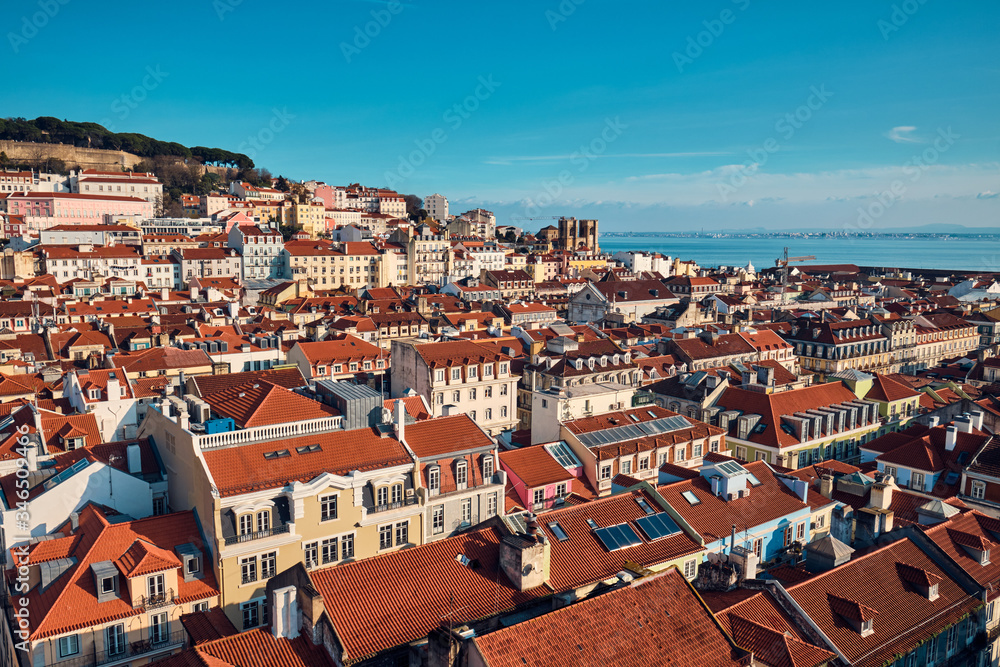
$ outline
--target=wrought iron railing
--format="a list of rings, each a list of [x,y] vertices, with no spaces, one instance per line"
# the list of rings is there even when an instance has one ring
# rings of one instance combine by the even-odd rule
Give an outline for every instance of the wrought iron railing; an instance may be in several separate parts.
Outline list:
[[[250,533],[246,533],[225,538],[226,546],[262,539],[276,535],[288,533],[290,530],[290,524],[284,523],[265,530],[257,531]]]
[[[173,604],[176,597],[172,588],[165,591],[143,596],[139,598],[139,606],[149,609],[153,609]]]

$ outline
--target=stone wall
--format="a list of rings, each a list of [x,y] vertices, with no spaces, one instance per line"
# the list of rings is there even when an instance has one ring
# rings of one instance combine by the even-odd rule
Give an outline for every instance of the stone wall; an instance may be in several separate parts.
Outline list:
[[[80,148],[70,145],[11,141],[7,140],[0,140],[0,151],[4,152],[12,161],[32,163],[40,158],[53,157],[63,160],[68,168],[79,167],[110,171],[119,171],[121,167],[132,168],[144,159],[139,156],[122,151],[86,148]]]

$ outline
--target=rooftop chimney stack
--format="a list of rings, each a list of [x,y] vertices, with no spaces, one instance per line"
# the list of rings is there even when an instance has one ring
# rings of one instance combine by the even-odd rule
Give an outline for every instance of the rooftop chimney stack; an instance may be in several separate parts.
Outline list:
[[[834,485],[834,476],[829,474],[823,474],[820,480],[820,494],[827,498],[831,498]]]
[[[951,451],[955,449],[957,438],[958,428],[953,425],[946,426],[945,443],[946,450]]]
[[[293,639],[298,638],[301,623],[299,616],[299,609],[297,597],[297,589],[294,585],[281,588],[272,591],[272,612],[273,616],[272,627],[272,633],[276,638]]]
[[[406,413],[405,406],[402,399],[397,399],[394,405],[395,413],[396,437],[400,442],[403,442],[405,438],[405,419]]]

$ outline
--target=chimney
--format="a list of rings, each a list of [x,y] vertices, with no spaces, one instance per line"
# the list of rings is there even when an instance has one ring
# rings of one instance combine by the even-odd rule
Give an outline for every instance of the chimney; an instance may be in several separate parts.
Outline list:
[[[301,624],[297,595],[297,589],[294,585],[272,590],[272,633],[276,638],[293,639],[298,638]]]
[[[773,386],[774,382],[774,368],[769,366],[760,365],[755,367],[757,374],[757,381],[764,386]]]
[[[971,433],[973,428],[973,418],[966,413],[963,414],[955,418],[953,424],[958,427],[959,431],[966,433]]]
[[[75,533],[75,532],[79,527],[79,522],[80,516],[78,512],[72,512],[70,515],[71,533]]]
[[[162,289],[161,287],[160,295],[161,301],[167,301],[169,298],[169,288],[165,287],[163,287]]]
[[[834,476],[829,474],[823,474],[820,480],[820,494],[827,498],[831,498],[834,485]]]
[[[38,469],[37,455],[38,457],[38,447],[34,442],[29,442],[25,447],[25,456],[28,472],[36,472]]]
[[[892,476],[887,476],[882,482],[878,482],[873,485],[870,498],[870,503],[871,507],[883,510],[889,510],[891,505],[893,489],[891,485],[892,480]]]
[[[737,525],[732,523],[730,546],[730,553],[731,555],[736,546],[736,541]]]
[[[952,425],[946,426],[945,444],[946,450],[951,451],[955,449],[957,438],[958,428]]]
[[[396,439],[401,442],[405,442],[405,420],[406,412],[404,403],[401,399],[397,399],[394,405],[395,413]]]
[[[939,416],[928,416],[927,424],[929,428],[934,428],[938,426],[940,422]]]
[[[129,474],[136,475],[141,472],[141,454],[140,445],[133,443],[128,445],[126,449],[128,469]]]
[[[982,430],[984,417],[984,413],[978,410],[970,414],[973,420],[973,427],[977,430]]]

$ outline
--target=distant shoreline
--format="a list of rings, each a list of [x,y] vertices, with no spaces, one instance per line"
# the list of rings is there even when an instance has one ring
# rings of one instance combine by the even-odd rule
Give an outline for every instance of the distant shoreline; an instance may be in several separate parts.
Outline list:
[[[836,232],[712,232],[599,232],[598,236],[608,238],[642,238],[646,237],[667,238],[792,238],[796,239],[819,238],[936,238],[942,239],[953,238],[1000,238],[1000,233],[949,232]]]

